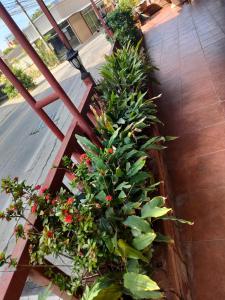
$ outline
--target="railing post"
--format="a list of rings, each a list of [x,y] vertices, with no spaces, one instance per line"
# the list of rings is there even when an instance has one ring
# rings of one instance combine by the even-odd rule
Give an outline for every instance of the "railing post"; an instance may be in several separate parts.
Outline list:
[[[53,75],[46,66],[41,59],[27,39],[23,33],[14,21],[1,2],[0,3],[0,17],[11,31],[16,39],[31,58],[38,68],[42,73],[51,86],[55,91],[60,99],[64,102],[65,105],[78,122],[80,126],[93,142],[100,146],[99,140],[97,138],[92,129],[87,122],[81,115],[69,97],[65,92],[61,86],[57,81]]]
[[[61,41],[68,50],[72,49],[72,47],[68,39],[65,34],[58,25],[52,14],[46,5],[43,0],[36,0],[40,7],[43,12],[54,29],[58,35]],[[85,84],[86,85],[87,85],[86,80],[87,79],[93,83],[91,84],[95,84],[95,82],[93,78],[90,73],[87,73],[88,75],[84,80],[82,79]]]
[[[107,25],[100,12],[94,0],[90,0],[91,3],[95,13],[97,17],[101,23],[103,27],[104,28],[107,35],[111,38],[113,37],[113,33],[112,31]]]

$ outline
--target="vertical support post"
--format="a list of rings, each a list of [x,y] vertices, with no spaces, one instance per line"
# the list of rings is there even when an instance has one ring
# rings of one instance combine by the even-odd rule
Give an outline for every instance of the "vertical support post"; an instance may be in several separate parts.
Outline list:
[[[113,33],[112,31],[107,25],[100,12],[94,0],[90,0],[91,3],[95,13],[97,17],[101,23],[103,27],[104,28],[107,35],[111,38],[113,37]]]
[[[81,115],[69,97],[43,62],[39,56],[29,42],[23,33],[14,21],[0,1],[0,17],[5,23],[11,31],[16,39],[31,58],[35,64],[55,91],[59,97],[64,103],[65,105],[71,113],[77,120],[80,126],[93,142],[100,146],[99,141],[87,122]]]
[[[46,5],[43,0],[36,0],[44,14],[45,14],[48,20],[58,35],[64,45],[68,50],[72,48],[69,41],[66,36],[62,31],[55,20],[53,16]]]
[[[73,48],[72,47],[68,39],[65,34],[58,25],[52,14],[46,5],[43,0],[36,0],[43,12],[46,16],[48,20],[58,35],[60,39],[64,45],[68,50]],[[90,81],[95,85],[95,82],[90,73],[89,72],[89,76],[85,79],[82,81],[84,82],[86,86],[88,86]]]

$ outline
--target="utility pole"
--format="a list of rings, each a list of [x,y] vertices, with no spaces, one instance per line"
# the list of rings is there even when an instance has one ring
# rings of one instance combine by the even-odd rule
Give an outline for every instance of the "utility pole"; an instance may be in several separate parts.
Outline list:
[[[52,52],[52,49],[51,48],[45,40],[43,36],[37,27],[34,23],[30,16],[29,16],[27,12],[23,6],[19,1],[20,0],[15,0],[16,3],[20,8],[29,20],[31,24],[31,25],[38,35],[43,42],[46,47]]]

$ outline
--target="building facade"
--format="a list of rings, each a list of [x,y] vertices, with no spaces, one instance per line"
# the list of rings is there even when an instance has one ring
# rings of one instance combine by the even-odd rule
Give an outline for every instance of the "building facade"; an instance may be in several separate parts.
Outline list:
[[[100,23],[91,5],[89,0],[78,0],[74,1],[68,0],[58,0],[51,6],[50,10],[57,23],[65,34],[70,42],[73,48],[78,48],[82,44],[89,40],[94,33],[98,31],[100,27]],[[34,20],[34,26],[30,23],[23,31],[27,37],[31,44],[35,44],[35,42],[39,39],[41,34],[52,48],[60,60],[64,60],[66,56],[66,50],[64,46],[44,14],[41,14],[38,18]],[[96,0],[96,3],[103,13],[105,13],[104,8],[104,4],[102,0]],[[10,38],[13,40],[13,37]]]

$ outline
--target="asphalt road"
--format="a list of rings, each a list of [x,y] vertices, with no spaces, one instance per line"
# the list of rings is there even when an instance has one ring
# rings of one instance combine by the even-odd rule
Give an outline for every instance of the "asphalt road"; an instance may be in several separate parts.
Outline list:
[[[60,144],[57,140],[40,119],[31,109],[23,98],[16,101],[9,101],[0,107],[0,180],[8,176],[14,177],[16,176],[22,179],[27,179],[29,183],[35,184],[44,182],[45,177],[54,159]],[[80,55],[84,64],[97,81],[99,77],[98,71],[99,67],[104,61],[104,55],[109,53],[111,47],[105,39],[103,33],[97,36],[80,50]],[[64,89],[70,96],[75,105],[78,105],[84,93],[85,87],[80,78],[79,72],[66,62],[56,68],[53,73]],[[60,100],[46,107],[46,112],[57,123],[64,133],[69,125],[70,115]],[[39,85],[32,93],[37,100],[49,94],[51,90],[45,80],[41,77]],[[11,225],[0,223],[0,251],[4,248],[10,235],[11,229]],[[0,211],[8,206],[10,200],[4,195],[0,195]]]

